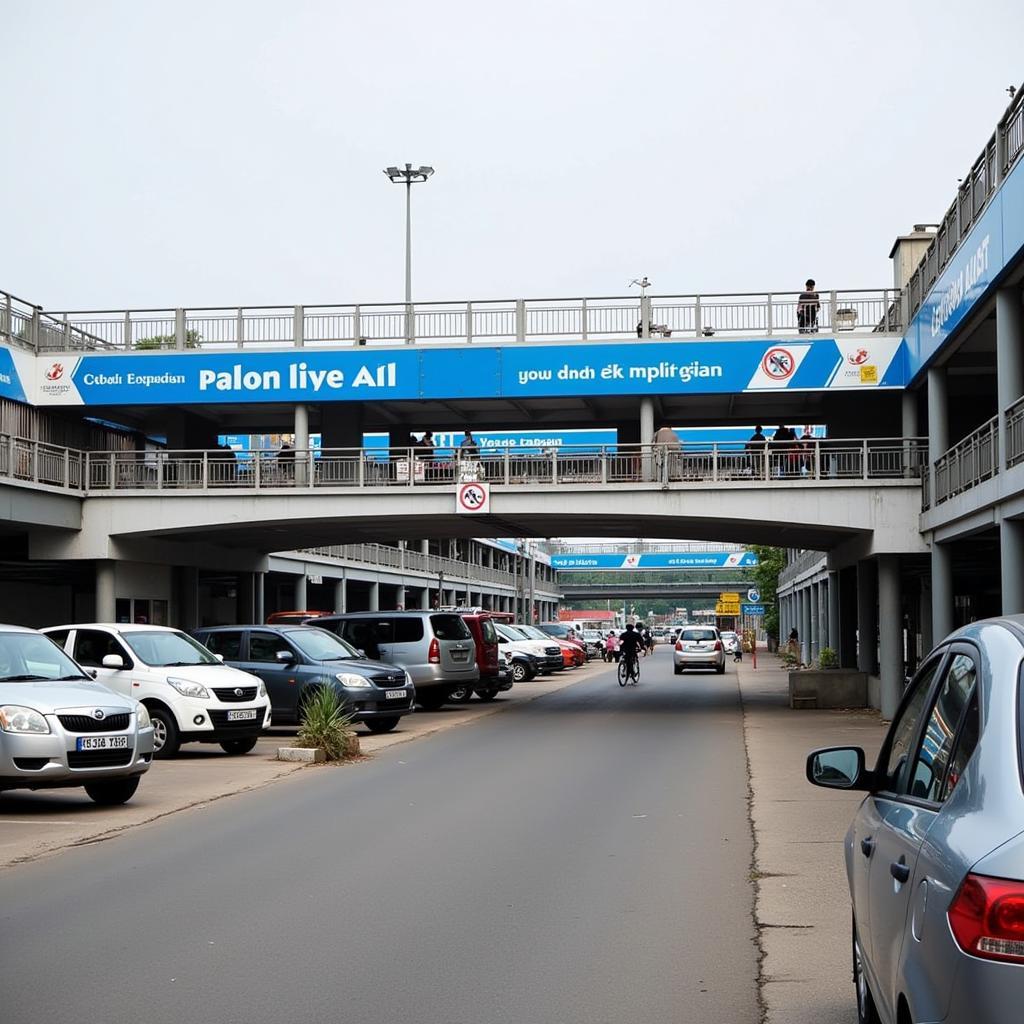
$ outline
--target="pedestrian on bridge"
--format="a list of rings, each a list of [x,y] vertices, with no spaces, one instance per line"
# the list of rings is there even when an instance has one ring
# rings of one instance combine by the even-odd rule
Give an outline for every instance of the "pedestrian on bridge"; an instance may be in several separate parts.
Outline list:
[[[749,439],[745,446],[749,468],[749,476],[762,477],[764,473],[763,461],[767,446],[767,440],[761,425],[756,425],[754,434]]]
[[[799,296],[797,307],[797,318],[799,333],[818,333],[818,317],[820,309],[820,301],[814,279],[808,279],[805,284],[805,289]]]

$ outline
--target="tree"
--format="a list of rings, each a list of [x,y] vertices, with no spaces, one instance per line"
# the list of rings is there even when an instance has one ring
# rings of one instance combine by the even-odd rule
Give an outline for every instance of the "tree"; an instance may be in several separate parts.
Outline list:
[[[174,334],[165,334],[136,339],[133,346],[137,350],[175,349],[176,345],[176,338]],[[186,331],[185,342],[185,348],[191,349],[198,348],[201,338],[199,331],[190,328]]]
[[[757,555],[759,564],[752,572],[761,596],[761,602],[765,607],[764,627],[767,634],[779,640],[779,619],[777,599],[778,578],[786,563],[785,549],[767,546],[754,545],[749,548]]]

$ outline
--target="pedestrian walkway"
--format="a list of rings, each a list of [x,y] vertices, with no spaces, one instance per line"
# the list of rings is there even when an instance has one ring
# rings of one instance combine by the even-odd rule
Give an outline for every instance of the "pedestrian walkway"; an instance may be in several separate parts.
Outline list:
[[[744,712],[744,726],[750,778],[750,811],[755,841],[755,860],[751,870],[756,892],[755,915],[762,950],[761,989],[767,1024],[855,1024],[856,1012],[851,974],[850,905],[843,856],[843,838],[863,794],[832,792],[812,787],[805,781],[805,754],[818,746],[861,745],[871,763],[886,733],[877,714],[871,711],[796,711],[789,709],[787,675],[775,657],[763,656],[756,670],[747,659],[737,667]]]

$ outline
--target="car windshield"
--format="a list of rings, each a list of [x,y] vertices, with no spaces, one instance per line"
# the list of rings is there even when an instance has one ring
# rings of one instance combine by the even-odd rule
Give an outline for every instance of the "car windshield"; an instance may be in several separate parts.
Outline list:
[[[502,629],[503,634],[511,641],[520,641],[529,638],[517,627],[509,625],[505,625]]]
[[[716,634],[714,629],[687,629],[682,632],[682,639],[689,641],[712,641],[716,639]]]
[[[176,631],[126,631],[120,636],[135,655],[145,664],[151,667],[171,667],[221,664],[219,660],[196,641],[184,634]]]
[[[48,680],[69,680],[91,679],[47,637],[36,633],[4,632],[0,634],[0,682],[14,682]]]
[[[531,639],[548,640],[551,638],[538,628],[530,625],[522,625],[514,627],[519,631]]]
[[[568,632],[568,628],[559,624],[551,624],[543,627],[543,629],[549,636],[560,638],[565,638]]]
[[[360,656],[357,650],[336,635],[320,628],[311,627],[283,629],[282,633],[306,656],[315,661],[329,661],[351,659],[358,659]]]

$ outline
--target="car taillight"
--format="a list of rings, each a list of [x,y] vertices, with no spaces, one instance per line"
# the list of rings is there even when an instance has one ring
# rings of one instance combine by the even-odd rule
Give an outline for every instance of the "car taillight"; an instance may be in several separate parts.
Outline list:
[[[436,637],[431,639],[428,652],[428,662],[436,664],[440,662],[440,650],[439,643]]]
[[[680,652],[684,649],[683,648],[682,642],[677,640],[675,644],[675,650]]]
[[[950,906],[947,914],[951,929],[958,944],[968,954],[987,959],[1024,964],[1024,882],[970,874],[965,879]]]
[[[714,650],[716,651],[720,651],[723,649],[722,644],[723,643],[719,640],[715,642]]]

